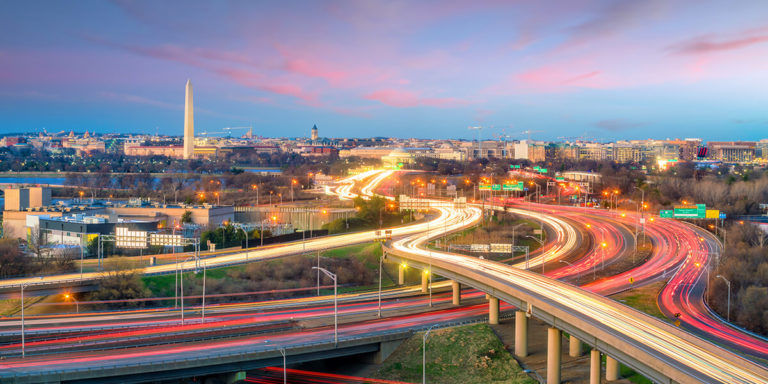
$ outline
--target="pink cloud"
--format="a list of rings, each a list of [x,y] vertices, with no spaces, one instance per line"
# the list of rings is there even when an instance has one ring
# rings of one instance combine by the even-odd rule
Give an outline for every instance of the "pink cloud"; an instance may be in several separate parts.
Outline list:
[[[515,76],[515,81],[525,86],[534,90],[546,92],[559,92],[571,90],[577,88],[606,88],[614,85],[606,80],[601,71],[591,71],[580,73],[573,73],[559,68],[551,67],[539,67],[519,74]]]
[[[173,103],[147,98],[142,96],[109,92],[101,92],[99,95],[101,99],[116,101],[123,103],[129,103],[147,105],[166,109],[181,110],[183,109],[183,104],[179,103]]]
[[[768,34],[760,34],[758,35],[751,35],[729,39],[722,39],[718,40],[707,37],[699,37],[680,44],[672,48],[673,51],[680,54],[703,54],[740,49],[768,42]]]
[[[423,106],[427,106],[441,108],[445,108],[470,104],[469,101],[451,97],[443,98],[425,98],[416,92],[390,89],[383,89],[369,93],[364,96],[365,99],[377,101],[390,106],[405,108]]]

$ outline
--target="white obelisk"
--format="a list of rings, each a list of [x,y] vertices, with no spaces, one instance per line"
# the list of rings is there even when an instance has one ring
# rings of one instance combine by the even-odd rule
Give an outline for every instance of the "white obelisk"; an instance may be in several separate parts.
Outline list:
[[[186,86],[185,108],[184,121],[184,138],[183,159],[190,159],[193,157],[194,149],[194,129],[193,106],[193,94],[191,81],[188,79]]]

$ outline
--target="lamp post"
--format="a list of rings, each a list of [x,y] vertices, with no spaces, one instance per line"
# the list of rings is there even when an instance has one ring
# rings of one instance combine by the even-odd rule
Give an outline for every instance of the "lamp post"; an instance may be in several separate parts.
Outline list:
[[[380,255],[379,272],[379,279],[378,284],[379,282],[378,303],[378,318],[381,318],[382,314],[381,304],[382,286],[382,271],[384,252]]]
[[[430,264],[430,269],[426,269],[424,272],[425,277],[428,279],[428,283],[429,301],[429,307],[433,307],[432,298],[432,284],[431,266]]]
[[[259,203],[259,196],[258,185],[254,184],[252,186],[252,190],[255,190],[256,192],[256,204],[258,207]]]
[[[604,270],[605,265],[604,260],[604,256],[605,248],[607,247],[607,243],[605,241],[604,228],[600,227],[601,233],[601,253],[602,265],[601,270]]]
[[[529,238],[535,240],[541,246],[543,246],[543,240],[541,240],[535,237],[536,236],[527,235],[526,238]],[[545,260],[542,260],[542,274],[544,274],[545,262]],[[527,270],[528,264],[527,259],[526,261],[526,268]]]
[[[76,307],[76,313],[80,314],[79,313],[79,302],[75,299],[73,295],[69,293],[66,293],[64,296],[65,300],[69,300],[70,299],[75,303]]]
[[[730,322],[730,307],[731,287],[731,282],[721,275],[718,275],[715,277],[723,279],[726,282],[728,291],[727,308],[727,321]]]
[[[203,268],[203,280],[202,301],[202,321],[204,324],[205,320],[205,306],[206,286],[206,274],[207,264],[206,262],[202,262]]]
[[[245,259],[247,262],[248,258],[248,256],[249,250],[248,252],[249,244],[248,234],[247,232],[243,227],[242,225],[238,225],[235,227],[241,230],[242,230],[245,236],[246,242],[246,246]]]
[[[22,343],[21,341],[22,351],[22,358],[26,357],[25,356],[25,327],[24,304],[24,288],[32,283],[29,282],[21,284],[21,299],[20,303],[21,309],[21,335]],[[39,279],[43,280],[43,277],[39,277]]]
[[[574,266],[572,263],[564,260],[558,260],[562,263],[565,263],[571,267],[573,268]],[[578,286],[581,284],[579,284],[581,273],[578,273],[576,277],[576,285]]]
[[[280,352],[283,358],[283,383],[286,384],[287,384],[287,378],[286,359],[286,353],[285,348],[280,348]]]
[[[195,258],[194,256],[188,258],[183,261],[181,266],[180,273],[180,280],[181,284],[180,285],[181,297],[180,301],[181,307],[180,309],[181,313],[181,324],[183,327],[184,323],[184,302],[183,281],[183,264],[192,259],[196,259]],[[179,267],[177,263],[177,265],[177,270]]]
[[[324,268],[316,267],[312,267],[313,269],[317,269],[333,280],[334,284],[334,343],[338,345],[338,321],[337,298],[337,275],[332,273]]]
[[[426,384],[426,341],[428,337],[430,332],[435,325],[436,327],[436,324],[432,324],[434,325],[430,326],[423,336],[423,358],[422,371],[423,375],[422,380],[422,384]]]

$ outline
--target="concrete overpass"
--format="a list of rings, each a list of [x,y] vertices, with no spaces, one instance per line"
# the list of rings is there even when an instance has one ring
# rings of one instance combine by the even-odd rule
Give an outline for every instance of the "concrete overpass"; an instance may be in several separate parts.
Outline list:
[[[591,354],[591,384],[600,382],[601,354],[607,355],[606,380],[618,379],[620,362],[659,383],[768,383],[768,370],[763,367],[664,322],[614,301],[567,284],[524,270],[486,260],[420,248],[429,238],[425,235],[416,235],[408,239],[397,241],[385,247],[388,262],[406,263],[409,267],[421,268],[454,281],[454,295],[460,301],[460,283],[486,292],[489,296],[489,316],[491,323],[498,319],[499,299],[517,307],[515,353],[520,356],[527,355],[527,317],[534,316],[549,324],[547,383],[560,383],[560,339],[563,331],[571,335],[571,351],[577,352],[583,342],[594,348]],[[480,214],[477,209],[473,217],[479,220]]]
[[[46,364],[44,369],[35,369],[34,363],[22,368],[3,368],[0,363],[0,383],[137,383],[186,378],[197,376],[221,376],[231,383],[245,378],[245,371],[271,366],[283,366],[283,356],[281,350],[275,345],[245,343],[232,348],[213,349],[206,353],[201,353],[197,350],[170,356],[156,355],[136,356],[116,362],[106,363],[102,361],[91,363],[87,361],[77,364]],[[301,344],[287,344],[284,349],[286,364],[292,364],[348,356],[360,355],[375,362],[383,362],[401,343],[412,335],[413,331],[398,330],[357,337],[341,338],[336,346],[332,340]],[[134,353],[126,349],[125,354]]]

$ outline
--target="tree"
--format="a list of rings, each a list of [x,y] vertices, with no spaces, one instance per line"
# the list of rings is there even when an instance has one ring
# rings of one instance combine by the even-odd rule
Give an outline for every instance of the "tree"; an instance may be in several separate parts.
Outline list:
[[[0,241],[0,277],[4,278],[21,275],[25,272],[28,265],[26,258],[20,248],[18,243],[15,239],[3,238]]]
[[[189,210],[185,210],[181,217],[181,222],[182,224],[187,223],[192,223],[192,212]]]
[[[91,293],[89,300],[128,300],[145,298],[150,297],[151,291],[146,288],[138,270],[134,268],[133,264],[129,259],[123,258],[110,258],[105,264],[105,271],[102,278],[99,282],[99,289]],[[139,302],[133,301],[123,301],[125,302],[112,303],[111,306],[126,307],[131,307],[140,306]]]
[[[40,262],[44,256],[45,250],[50,248],[51,244],[47,238],[47,233],[43,230],[38,227],[33,227],[30,232],[29,236],[27,240],[27,244],[28,248],[32,254],[36,256],[38,262]]]

